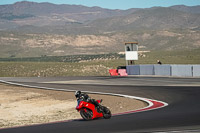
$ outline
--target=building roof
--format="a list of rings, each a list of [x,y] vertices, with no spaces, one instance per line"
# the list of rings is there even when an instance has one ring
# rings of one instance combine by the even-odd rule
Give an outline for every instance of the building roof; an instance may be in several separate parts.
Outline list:
[[[138,42],[125,42],[125,46],[127,44],[137,44],[138,46]]]

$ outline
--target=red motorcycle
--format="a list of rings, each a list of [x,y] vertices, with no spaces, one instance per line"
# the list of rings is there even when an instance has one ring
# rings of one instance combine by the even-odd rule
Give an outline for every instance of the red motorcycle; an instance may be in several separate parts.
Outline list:
[[[85,120],[92,120],[94,119],[103,117],[103,118],[107,119],[111,118],[111,112],[107,107],[103,106],[99,107],[101,108],[97,110],[95,107],[96,106],[91,103],[86,102],[81,99],[77,101],[77,103],[76,110],[80,112],[81,117]],[[98,103],[100,103],[103,101],[101,100],[97,100]]]

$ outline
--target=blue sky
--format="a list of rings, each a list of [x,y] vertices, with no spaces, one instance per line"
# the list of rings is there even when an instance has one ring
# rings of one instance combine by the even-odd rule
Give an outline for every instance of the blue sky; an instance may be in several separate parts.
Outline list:
[[[27,0],[25,1],[43,2],[48,2],[58,4],[72,4],[90,6],[88,7],[95,6],[99,6],[104,8],[115,9],[121,9],[138,8],[147,8],[157,6],[161,6],[166,7],[174,5],[184,5],[193,6],[200,5],[200,0]],[[0,5],[8,4],[12,4],[21,0],[0,0]]]

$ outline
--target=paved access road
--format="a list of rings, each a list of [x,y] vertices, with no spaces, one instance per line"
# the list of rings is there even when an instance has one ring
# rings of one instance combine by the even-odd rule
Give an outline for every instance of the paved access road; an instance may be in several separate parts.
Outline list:
[[[87,133],[100,133],[104,132],[109,133],[121,133],[144,132],[176,131],[184,132],[200,132],[200,78],[178,78],[156,77],[123,77],[125,78],[117,77],[60,77],[55,78],[0,78],[2,80],[18,83],[29,85],[39,86],[60,89],[79,90],[86,91],[103,92],[112,93],[123,94],[142,97],[163,101],[169,104],[169,105],[163,108],[154,110],[137,113],[115,116],[108,120],[102,119],[91,121],[74,120],[74,121],[61,122],[38,125],[0,130],[0,133],[80,133],[78,132]]]

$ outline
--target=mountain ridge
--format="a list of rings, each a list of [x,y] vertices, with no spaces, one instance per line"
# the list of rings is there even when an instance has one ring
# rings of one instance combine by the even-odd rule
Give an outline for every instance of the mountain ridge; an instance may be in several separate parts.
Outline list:
[[[156,7],[140,9],[134,8],[126,10],[115,10],[98,7],[89,7],[78,5],[70,5],[64,4],[58,5],[50,3],[23,2],[25,1],[7,5],[0,5],[0,57],[24,57],[48,55],[56,56],[58,55],[89,54],[110,53],[124,51],[124,47],[123,43],[127,41],[138,41],[140,45],[140,50],[148,51],[151,50],[168,50],[193,49],[200,48],[200,6],[188,7],[189,6],[180,5],[168,7]]]

